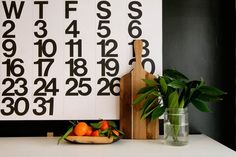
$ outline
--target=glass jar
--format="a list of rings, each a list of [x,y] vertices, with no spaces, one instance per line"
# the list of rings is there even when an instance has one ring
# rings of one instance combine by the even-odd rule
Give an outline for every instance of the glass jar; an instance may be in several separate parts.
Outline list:
[[[187,108],[167,108],[164,114],[164,135],[165,143],[171,145],[180,146],[185,145],[188,143],[189,127],[188,116],[188,112]]]

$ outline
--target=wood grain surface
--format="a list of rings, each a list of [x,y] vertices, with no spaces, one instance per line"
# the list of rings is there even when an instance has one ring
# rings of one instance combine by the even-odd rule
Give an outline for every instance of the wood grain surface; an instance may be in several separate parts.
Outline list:
[[[108,138],[109,137],[102,137],[86,136],[68,136],[67,135],[66,140],[73,143],[89,144],[108,144],[113,142],[113,138],[112,137]]]
[[[126,138],[137,139],[156,139],[159,135],[159,124],[157,120],[153,121],[142,119],[141,118],[141,114],[140,110],[142,107],[143,103],[137,104],[139,105],[132,105],[132,103],[135,99],[137,97],[137,93],[141,88],[146,86],[143,80],[141,79],[153,79],[156,77],[155,76],[148,72],[144,70],[144,69],[141,62],[142,54],[142,49],[143,45],[142,40],[135,40],[134,42],[135,60],[136,60],[134,64],[133,70],[129,73],[121,77],[120,86],[120,129],[125,132],[126,136]]]

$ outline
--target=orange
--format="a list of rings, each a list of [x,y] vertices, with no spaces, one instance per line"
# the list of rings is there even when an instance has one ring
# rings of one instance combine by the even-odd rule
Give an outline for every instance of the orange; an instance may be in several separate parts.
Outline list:
[[[88,126],[87,132],[86,132],[85,136],[91,136],[93,131],[91,126]]]
[[[100,130],[101,129],[103,131],[109,128],[109,124],[108,121],[104,120],[100,122],[101,124]]]
[[[116,130],[112,130],[113,134],[116,134],[114,135],[119,136],[119,132]]]
[[[75,135],[80,136],[84,136],[86,133],[88,129],[88,125],[84,122],[80,122],[75,126],[74,131]]]
[[[99,130],[95,130],[94,132],[93,130],[92,136],[99,136]]]

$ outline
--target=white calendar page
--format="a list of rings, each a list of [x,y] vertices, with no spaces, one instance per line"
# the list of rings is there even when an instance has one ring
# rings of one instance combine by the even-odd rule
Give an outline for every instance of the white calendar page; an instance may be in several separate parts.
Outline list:
[[[76,119],[81,120],[110,119],[119,119],[119,81],[122,76],[131,70],[134,59],[132,47],[132,43],[134,39],[142,39],[144,43],[142,55],[142,62],[146,70],[156,75],[162,72],[162,0],[45,0],[27,0],[23,1],[19,0],[1,0],[0,7],[1,38],[0,55],[0,120],[71,120]]]

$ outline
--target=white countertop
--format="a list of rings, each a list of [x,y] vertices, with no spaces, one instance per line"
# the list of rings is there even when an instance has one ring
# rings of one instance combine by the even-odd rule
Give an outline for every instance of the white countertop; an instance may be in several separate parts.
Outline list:
[[[236,152],[232,150],[204,135],[191,135],[189,138],[189,143],[185,146],[171,146],[165,145],[161,139],[157,140],[126,140],[122,139],[112,144],[72,144],[65,141],[58,145],[57,144],[58,137],[0,137],[0,157],[107,157],[105,156],[114,157],[178,157],[236,157]]]

